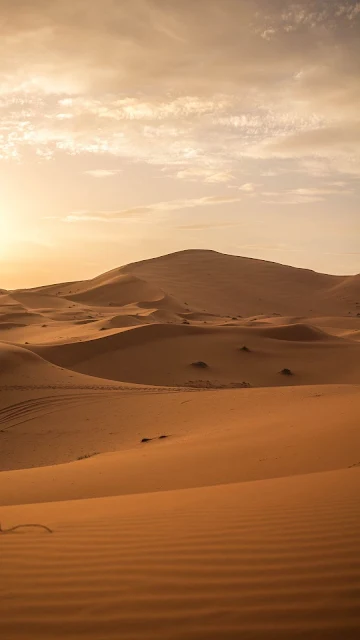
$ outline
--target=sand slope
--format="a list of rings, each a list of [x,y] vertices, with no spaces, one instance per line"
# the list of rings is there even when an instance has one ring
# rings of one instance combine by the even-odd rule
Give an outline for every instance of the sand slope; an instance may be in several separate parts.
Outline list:
[[[82,637],[106,640],[124,638],[128,640],[170,638],[207,640],[249,638],[254,640],[316,638],[355,640],[360,627],[360,504],[358,498],[360,487],[360,471],[356,469],[292,478],[146,495],[5,508],[2,515],[8,526],[21,522],[43,522],[54,529],[52,535],[37,529],[2,536],[2,580],[6,587],[1,600],[2,632],[8,640]]]
[[[342,385],[277,389],[253,389],[162,394],[145,392],[72,391],[33,397],[22,404],[20,416],[8,407],[0,413],[2,451],[0,462],[4,470],[0,477],[0,504],[44,502],[125,494],[145,493],[318,472],[351,467],[359,462],[360,438],[358,419],[360,412],[360,388]],[[99,454],[84,460],[77,460],[81,455]],[[144,437],[153,439],[146,443],[140,442]],[[161,434],[169,437],[160,440]]]

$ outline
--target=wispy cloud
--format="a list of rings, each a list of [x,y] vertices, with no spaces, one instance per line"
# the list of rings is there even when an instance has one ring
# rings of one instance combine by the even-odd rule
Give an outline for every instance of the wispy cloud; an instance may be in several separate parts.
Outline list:
[[[106,222],[119,220],[134,219],[141,218],[145,215],[155,213],[166,213],[200,207],[215,206],[238,203],[240,199],[235,197],[219,196],[207,196],[199,198],[164,201],[145,206],[123,209],[112,211],[75,211],[67,215],[62,219],[68,222],[88,222],[86,221]]]
[[[269,204],[289,204],[293,205],[313,203],[324,201],[327,196],[336,196],[350,195],[353,193],[353,189],[345,189],[342,185],[346,186],[346,183],[341,182],[329,187],[307,187],[283,190],[284,191],[263,191],[261,194],[264,199],[263,201]]]
[[[289,193],[296,195],[305,196],[315,196],[338,195],[342,195],[351,194],[353,191],[349,189],[346,189],[333,186],[332,188],[324,187],[316,187],[300,188],[289,190]],[[341,185],[345,183],[340,183]]]
[[[254,193],[257,189],[257,188],[261,186],[261,184],[257,183],[246,183],[237,188],[241,191],[250,194]]]
[[[102,178],[111,177],[120,174],[124,170],[120,169],[96,169],[92,170],[88,170],[84,171],[85,174],[95,178]]]
[[[207,183],[218,184],[226,183],[230,182],[234,180],[234,176],[230,171],[225,171],[217,172],[210,168],[196,167],[191,167],[175,172],[175,177],[181,180],[184,180],[192,182],[196,182],[198,181]]]
[[[214,222],[202,223],[197,223],[177,226],[176,228],[183,231],[201,231],[213,229],[237,227],[240,224],[236,222],[218,222],[212,221]]]
[[[263,193],[264,199],[261,201],[265,204],[293,205],[299,205],[306,204],[315,203],[323,201],[323,197],[309,196],[300,196],[288,194],[279,193],[273,192],[275,193]]]

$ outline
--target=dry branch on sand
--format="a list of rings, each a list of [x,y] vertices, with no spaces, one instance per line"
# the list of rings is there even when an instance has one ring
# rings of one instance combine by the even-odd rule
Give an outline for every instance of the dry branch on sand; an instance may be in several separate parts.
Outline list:
[[[53,533],[53,532],[50,528],[45,525],[39,524],[24,524],[16,525],[16,526],[5,529],[3,529],[1,523],[0,526],[0,534],[5,534],[14,532],[19,529],[21,528],[25,528],[29,527],[34,528],[40,528],[48,532],[49,533]]]

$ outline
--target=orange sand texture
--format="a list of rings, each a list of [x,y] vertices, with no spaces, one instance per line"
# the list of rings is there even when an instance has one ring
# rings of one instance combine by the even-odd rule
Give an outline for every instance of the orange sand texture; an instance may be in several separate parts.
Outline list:
[[[186,251],[116,269],[93,280],[0,293],[0,629],[3,640],[139,640],[240,640],[343,640],[360,638],[360,276],[340,277],[207,251]],[[43,524],[53,532],[37,527],[11,528],[25,524]]]

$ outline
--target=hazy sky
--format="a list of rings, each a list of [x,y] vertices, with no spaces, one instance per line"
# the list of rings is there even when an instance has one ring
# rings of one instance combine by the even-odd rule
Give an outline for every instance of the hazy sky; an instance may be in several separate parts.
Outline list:
[[[360,2],[353,0],[304,0],[294,2],[275,0],[0,0],[0,287],[12,288],[94,276],[121,264],[185,248],[208,248],[336,273],[360,272]]]

